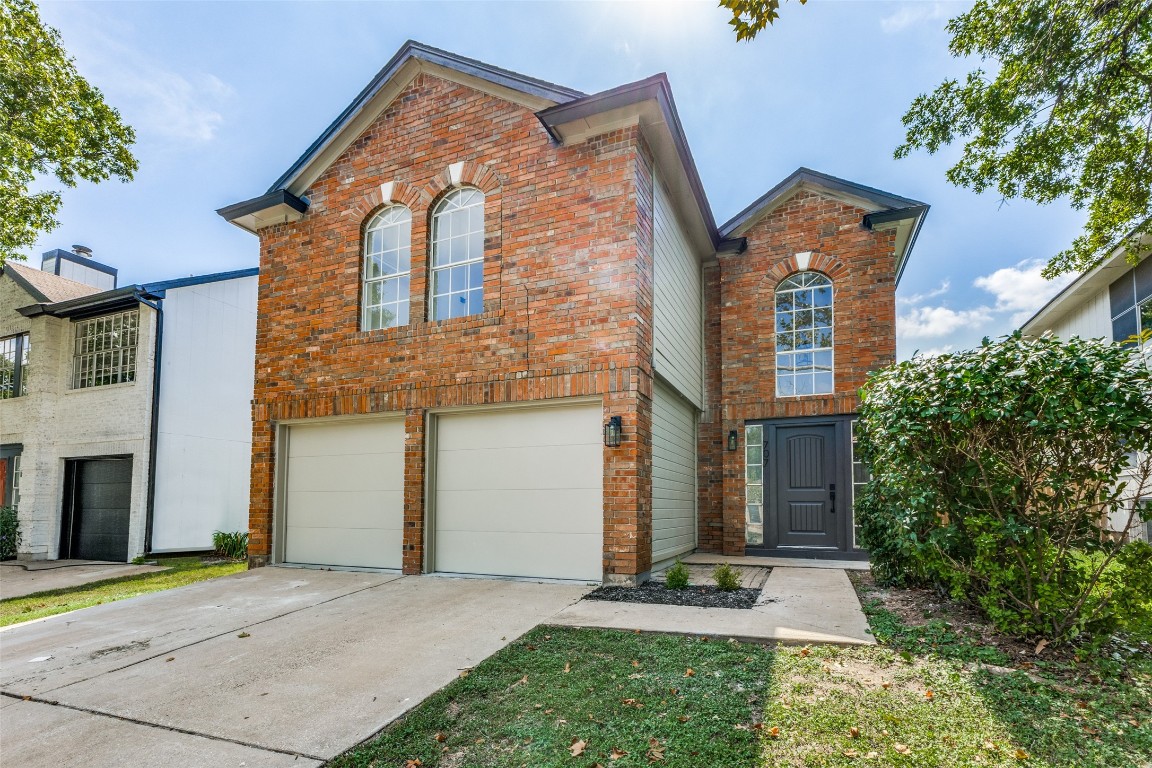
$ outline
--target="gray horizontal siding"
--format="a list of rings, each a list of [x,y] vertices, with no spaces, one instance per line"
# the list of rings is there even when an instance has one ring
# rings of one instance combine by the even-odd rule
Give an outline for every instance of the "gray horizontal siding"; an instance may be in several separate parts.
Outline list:
[[[700,259],[694,252],[677,217],[663,183],[657,178],[654,187],[654,269],[655,273],[654,368],[677,390],[699,408],[703,406],[702,370],[703,350],[702,325],[702,280]]]

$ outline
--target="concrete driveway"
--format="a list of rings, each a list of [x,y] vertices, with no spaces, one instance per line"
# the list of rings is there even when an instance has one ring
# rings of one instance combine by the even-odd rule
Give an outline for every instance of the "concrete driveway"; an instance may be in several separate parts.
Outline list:
[[[265,568],[0,630],[0,734],[5,764],[28,766],[316,766],[369,736],[469,668],[580,598],[589,588],[571,585]]]

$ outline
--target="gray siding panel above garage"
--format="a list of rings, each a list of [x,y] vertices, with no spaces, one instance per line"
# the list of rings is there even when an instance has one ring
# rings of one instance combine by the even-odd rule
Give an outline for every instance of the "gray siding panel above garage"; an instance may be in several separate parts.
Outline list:
[[[653,392],[653,443],[652,490],[653,525],[652,560],[654,564],[690,551],[697,546],[696,498],[696,444],[697,412],[693,406],[661,382],[656,381]]]
[[[698,408],[703,407],[703,390],[702,271],[700,258],[694,251],[676,214],[668,192],[658,177],[654,186],[654,269],[655,273],[654,366],[656,371]]]

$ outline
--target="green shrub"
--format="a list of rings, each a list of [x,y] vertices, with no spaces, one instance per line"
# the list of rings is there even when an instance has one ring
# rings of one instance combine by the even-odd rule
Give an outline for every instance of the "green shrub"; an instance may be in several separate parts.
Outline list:
[[[1147,624],[1152,573],[1147,544],[1127,542],[1107,529],[1108,514],[1126,511],[1129,525],[1140,518],[1133,500],[1149,492],[1152,469],[1152,372],[1141,358],[1118,345],[1075,338],[1064,343],[1052,337],[1024,338],[1018,333],[970,351],[936,357],[917,357],[877,373],[864,388],[857,431],[859,453],[874,475],[857,499],[856,514],[878,578],[889,583],[932,583],[980,607],[1001,630],[1017,635],[1060,641],[1082,636],[1099,638]],[[1132,451],[1140,460],[1130,466]]]
[[[240,531],[232,532],[214,531],[213,536],[213,545],[217,554],[232,559],[243,559],[247,557],[249,533]]]
[[[716,582],[718,589],[722,591],[735,591],[741,587],[739,574],[727,563],[722,563],[714,569],[712,574],[713,578]]]
[[[10,560],[16,558],[22,538],[18,516],[16,510],[11,507],[5,506],[0,508],[0,560]]]
[[[670,589],[683,589],[689,586],[689,571],[685,564],[678,559],[674,565],[666,571],[665,578],[665,586]]]

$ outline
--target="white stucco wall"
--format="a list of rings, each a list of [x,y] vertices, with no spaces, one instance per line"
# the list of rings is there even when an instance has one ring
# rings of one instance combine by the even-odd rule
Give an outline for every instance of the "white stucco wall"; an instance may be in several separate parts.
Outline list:
[[[251,402],[253,390],[258,277],[246,277],[167,290],[162,306],[163,320],[152,552],[211,549],[213,532],[247,530],[251,447]]]

